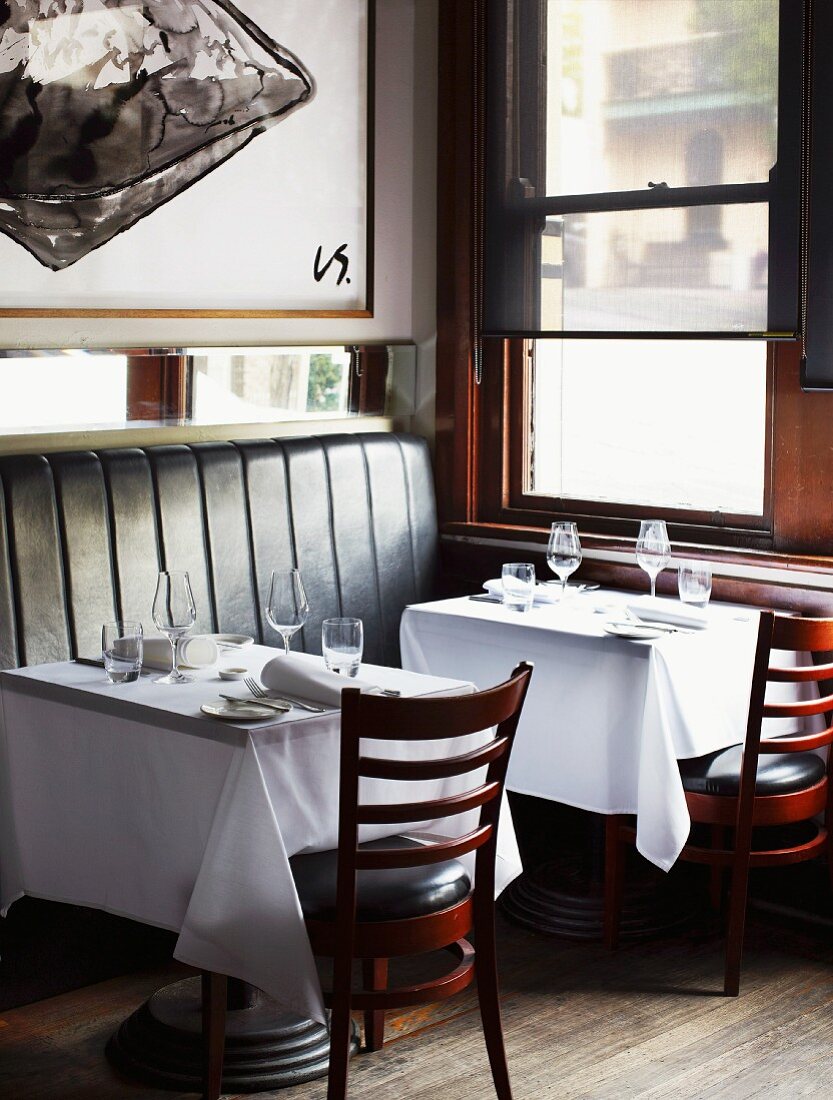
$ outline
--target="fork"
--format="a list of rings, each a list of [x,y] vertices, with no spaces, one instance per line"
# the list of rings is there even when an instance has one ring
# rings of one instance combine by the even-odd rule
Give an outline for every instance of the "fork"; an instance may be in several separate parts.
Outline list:
[[[281,700],[274,699],[263,688],[260,684],[251,677],[244,677],[244,683],[254,697],[261,699],[272,699],[276,702],[280,702]],[[329,708],[308,704],[294,700],[285,700],[292,706],[315,713],[322,713]]]

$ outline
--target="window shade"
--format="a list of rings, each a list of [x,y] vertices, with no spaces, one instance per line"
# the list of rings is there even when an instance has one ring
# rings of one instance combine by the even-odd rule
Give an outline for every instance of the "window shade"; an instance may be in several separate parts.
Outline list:
[[[802,0],[490,0],[487,7],[486,114],[486,184],[484,210],[483,335],[554,336],[652,335],[795,337],[799,329],[799,259],[803,22]]]

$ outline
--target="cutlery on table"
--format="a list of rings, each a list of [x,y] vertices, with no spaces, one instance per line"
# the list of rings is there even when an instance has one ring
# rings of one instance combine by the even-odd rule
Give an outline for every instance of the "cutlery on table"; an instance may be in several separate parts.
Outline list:
[[[634,613],[628,609],[625,609],[626,622],[614,624],[625,626],[640,626],[652,629],[656,629],[669,633],[682,633],[691,634],[696,632],[692,629],[686,628],[666,623],[642,619]]]
[[[301,702],[295,699],[279,699],[271,697],[252,677],[245,677],[244,683],[254,697],[256,702],[270,700],[273,702],[287,704],[291,707],[296,707],[314,713],[322,713],[329,709],[336,709]]]
[[[238,704],[249,705],[254,704],[261,705],[274,710],[280,713],[287,713],[292,707],[286,702],[259,697],[255,698],[250,698],[221,693],[219,697],[231,703]]]

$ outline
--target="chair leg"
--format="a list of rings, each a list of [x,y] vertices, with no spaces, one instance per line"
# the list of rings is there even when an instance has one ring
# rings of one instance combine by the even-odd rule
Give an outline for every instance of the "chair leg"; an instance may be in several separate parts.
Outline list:
[[[491,896],[475,893],[474,926],[476,950],[476,971],[479,1006],[484,1034],[497,1100],[513,1100],[508,1072],[500,1010],[493,900]]]
[[[723,891],[725,880],[725,869],[723,865],[715,863],[710,867],[710,902],[713,912],[720,912],[723,904]],[[719,824],[711,824],[711,840],[712,848],[716,850],[724,850],[726,841],[726,832],[725,827]]]
[[[618,945],[623,897],[625,853],[620,833],[620,828],[623,820],[622,816],[613,814],[606,817],[605,852],[605,895],[604,918],[604,941],[607,948],[613,951]]]
[[[724,985],[725,996],[738,996],[739,988],[740,970],[745,924],[749,871],[749,859],[747,854],[736,861],[733,868],[730,886],[730,900],[726,947],[726,955]]]
[[[202,1100],[219,1100],[222,1085],[226,1016],[227,976],[211,972],[202,972],[201,979],[202,1035],[203,1041],[203,1085]]]
[[[384,1010],[369,1010],[364,1013],[365,1033],[365,1049],[372,1052],[382,1048],[384,1041],[385,1015]],[[369,991],[380,991],[386,989],[388,976],[388,959],[363,959],[363,972],[364,988]]]
[[[349,954],[341,957],[337,956],[334,962],[332,999],[331,1004],[329,1066],[327,1092],[327,1100],[346,1100],[350,1050],[352,1035],[351,1000],[351,958]]]

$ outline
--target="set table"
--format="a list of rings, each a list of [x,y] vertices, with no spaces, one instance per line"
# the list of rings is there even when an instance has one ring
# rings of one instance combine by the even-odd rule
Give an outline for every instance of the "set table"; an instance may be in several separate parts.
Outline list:
[[[400,638],[404,667],[425,673],[441,672],[486,686],[504,679],[519,659],[533,660],[535,669],[515,743],[506,788],[597,814],[636,814],[638,850],[652,863],[666,872],[674,863],[689,834],[690,823],[676,760],[704,755],[744,740],[759,615],[753,608],[709,604],[707,628],[698,631],[669,633],[651,641],[626,639],[605,633],[605,620],[622,617],[626,603],[639,600],[632,593],[590,592],[569,594],[564,604],[538,603],[525,614],[464,597],[408,607],[402,616]],[[600,933],[601,891],[588,904],[588,914],[574,915],[552,930],[589,937]],[[523,878],[512,887],[512,893],[528,888]]]
[[[193,684],[159,685],[144,673],[134,685],[110,685],[101,669],[63,662],[0,673],[0,908],[4,912],[22,894],[92,907],[178,932],[175,957],[198,968],[222,972],[265,991],[278,1008],[306,1021],[326,1021],[321,991],[289,865],[293,854],[336,848],[340,713],[336,708],[316,715],[298,709],[260,722],[224,722],[200,715],[199,707],[224,691],[246,695],[241,686],[220,681],[215,670],[196,672]],[[408,696],[471,692],[471,683],[363,664],[361,678]],[[498,883],[501,889],[521,870],[510,819],[504,813],[499,838]],[[254,645],[234,655],[255,677],[277,650]],[[441,797],[454,792],[457,778],[414,786],[413,799]],[[414,823],[414,827],[451,834],[473,827],[473,816],[444,823]],[[364,840],[389,835],[391,826],[366,827]],[[442,742],[424,742],[416,749],[428,755],[442,750]],[[378,749],[396,755],[403,747],[393,742]],[[295,659],[321,663],[321,658],[295,654]],[[372,781],[362,794],[373,801]]]

